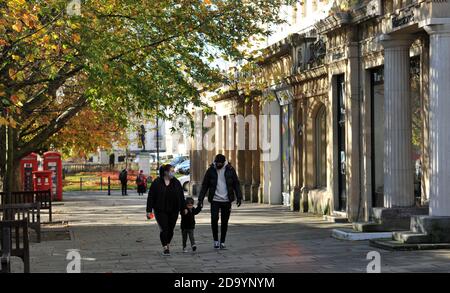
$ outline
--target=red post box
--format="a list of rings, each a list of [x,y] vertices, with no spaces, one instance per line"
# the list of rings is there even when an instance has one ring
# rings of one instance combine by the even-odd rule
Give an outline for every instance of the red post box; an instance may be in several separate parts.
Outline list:
[[[52,182],[52,171],[35,171],[34,173],[33,171],[34,183],[34,190],[37,191],[45,191],[50,190],[53,199]]]
[[[24,191],[32,191],[33,189],[33,172],[37,171],[38,169],[38,155],[34,153],[32,153],[27,156],[21,159],[20,163],[20,167],[22,183],[22,187]]]
[[[62,159],[60,153],[51,151],[44,153],[43,158],[44,159],[43,166],[44,170],[52,171],[52,192],[54,199],[58,201],[62,201]]]

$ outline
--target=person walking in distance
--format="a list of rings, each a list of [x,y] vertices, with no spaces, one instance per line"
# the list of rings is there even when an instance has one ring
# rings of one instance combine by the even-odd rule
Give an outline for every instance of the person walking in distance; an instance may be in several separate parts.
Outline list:
[[[235,170],[222,154],[218,154],[215,158],[213,163],[206,172],[203,180],[198,200],[198,206],[203,207],[204,196],[208,195],[208,200],[211,204],[211,225],[215,249],[226,249],[225,243],[228,226],[228,222],[231,214],[232,202],[236,201],[238,208],[241,204],[242,200],[242,193],[239,180]],[[219,243],[218,230],[219,213],[220,214],[221,224],[221,230],[220,241]]]
[[[137,177],[136,180],[138,194],[139,196],[143,196],[146,191],[146,186],[147,188],[146,181],[146,177],[143,172],[143,170],[140,170],[140,172]]]
[[[160,240],[163,247],[163,256],[170,256],[170,244],[174,234],[174,229],[176,225],[178,217],[185,205],[184,192],[180,182],[174,176],[174,168],[169,164],[165,164],[160,167],[159,172],[159,176],[154,180],[150,186],[148,194],[146,212],[147,210],[147,219],[155,218],[160,229]]]
[[[121,183],[121,186],[122,196],[126,196],[127,194],[127,188],[128,176],[128,172],[126,168],[122,170],[119,175],[119,179]]]

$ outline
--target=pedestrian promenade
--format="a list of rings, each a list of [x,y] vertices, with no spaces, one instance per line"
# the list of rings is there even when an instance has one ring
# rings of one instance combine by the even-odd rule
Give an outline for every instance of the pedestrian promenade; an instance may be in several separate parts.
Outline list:
[[[115,190],[110,197],[103,192],[80,192],[66,193],[62,203],[56,203],[54,209],[54,221],[68,222],[44,228],[44,242],[31,244],[31,272],[66,272],[67,263],[66,256],[69,250],[78,250],[81,256],[81,272],[96,272],[100,273],[121,272],[280,272],[365,272],[369,262],[366,258],[368,252],[376,250],[381,253],[382,272],[450,272],[450,250],[401,252],[382,251],[369,246],[368,241],[356,242],[341,241],[331,238],[331,229],[348,225],[326,223],[321,217],[302,215],[289,211],[286,207],[244,203],[240,208],[233,207],[227,242],[228,250],[216,251],[212,248],[212,241],[209,223],[209,205],[205,204],[204,210],[197,217],[196,239],[198,243],[198,252],[181,253],[181,233],[178,223],[171,249],[172,257],[161,257],[158,228],[154,220],[146,220],[145,215],[146,196],[139,197],[133,191],[129,197],[122,197]],[[13,271],[22,272],[21,261],[13,261]]]

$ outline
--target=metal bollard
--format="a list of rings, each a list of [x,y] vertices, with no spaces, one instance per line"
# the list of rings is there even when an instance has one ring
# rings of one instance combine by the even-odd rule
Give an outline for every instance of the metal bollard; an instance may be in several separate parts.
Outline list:
[[[111,185],[110,176],[108,176],[108,195],[111,195]]]
[[[100,191],[104,190],[103,189],[103,177],[101,177],[100,180]]]
[[[80,177],[80,191],[82,191],[82,177]]]

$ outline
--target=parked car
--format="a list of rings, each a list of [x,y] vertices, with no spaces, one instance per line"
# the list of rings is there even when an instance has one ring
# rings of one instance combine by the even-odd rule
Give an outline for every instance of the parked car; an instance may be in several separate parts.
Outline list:
[[[186,160],[180,164],[176,165],[174,170],[176,173],[185,174],[190,174],[190,160]]]
[[[175,167],[180,164],[189,159],[188,158],[187,156],[178,156],[174,158],[170,161],[170,164]]]
[[[189,188],[190,176],[191,175],[185,175],[178,178],[178,179],[180,182],[185,192],[187,192]]]

